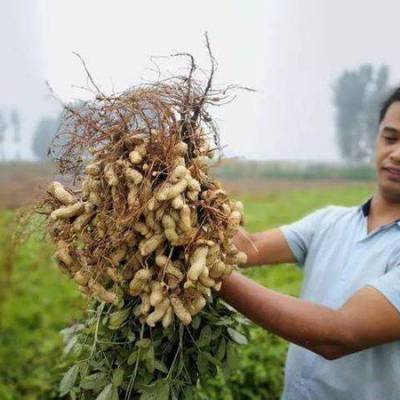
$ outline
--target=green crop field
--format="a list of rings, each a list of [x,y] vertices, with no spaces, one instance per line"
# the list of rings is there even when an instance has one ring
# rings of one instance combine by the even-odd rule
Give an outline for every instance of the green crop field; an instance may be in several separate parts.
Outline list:
[[[51,259],[52,245],[44,240],[40,228],[36,228],[34,235],[17,250],[12,247],[10,239],[13,228],[14,212],[0,210],[0,400],[44,400],[57,398],[57,385],[63,369],[62,346],[59,330],[80,319],[84,311],[84,303],[73,284],[58,271]],[[283,368],[287,345],[284,341],[257,327],[251,327],[251,342],[241,349],[237,370],[226,384],[221,377],[216,377],[201,394],[203,399],[228,400],[254,400],[279,399],[283,380]],[[356,206],[372,193],[373,185],[364,184],[307,189],[302,189],[239,196],[245,204],[248,230],[253,232],[289,223],[316,209],[329,204]],[[250,268],[244,272],[263,285],[294,296],[298,295],[301,287],[302,273],[297,267],[288,265]]]

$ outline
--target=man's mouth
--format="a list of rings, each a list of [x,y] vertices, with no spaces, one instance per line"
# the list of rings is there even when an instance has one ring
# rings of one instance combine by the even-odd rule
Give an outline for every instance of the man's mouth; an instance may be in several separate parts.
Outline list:
[[[400,181],[400,168],[386,167],[382,168],[387,172],[387,174],[389,177],[390,178],[397,181]]]

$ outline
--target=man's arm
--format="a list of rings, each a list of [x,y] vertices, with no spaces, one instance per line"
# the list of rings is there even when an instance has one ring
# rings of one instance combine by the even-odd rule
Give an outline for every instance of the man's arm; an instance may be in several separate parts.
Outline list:
[[[297,262],[282,232],[278,229],[272,229],[262,232],[251,234],[241,227],[233,240],[234,243],[239,250],[245,252],[248,258],[247,262],[244,266],[251,266],[269,264],[292,263]]]
[[[235,272],[224,281],[221,291],[221,297],[240,312],[259,325],[285,339],[308,349],[327,359],[332,360],[373,346],[400,339],[400,319],[397,309],[376,289],[368,286],[357,291],[338,311],[307,301],[284,295],[263,287]]]

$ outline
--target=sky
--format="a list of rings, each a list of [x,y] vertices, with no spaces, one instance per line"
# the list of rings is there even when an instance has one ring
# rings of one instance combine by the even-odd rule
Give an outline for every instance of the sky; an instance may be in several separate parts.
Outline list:
[[[20,157],[31,158],[30,144],[32,133],[40,117],[56,114],[58,105],[50,98],[46,80],[62,101],[88,97],[87,92],[77,88],[87,83],[82,65],[72,52],[77,52],[84,58],[95,80],[105,92],[119,91],[135,84],[154,79],[150,57],[178,52],[191,52],[202,67],[209,67],[203,34],[207,31],[219,66],[215,79],[216,85],[238,84],[256,89],[256,93],[238,92],[234,102],[211,112],[219,124],[225,155],[245,157],[249,159],[335,161],[340,160],[334,134],[334,109],[332,105],[332,86],[342,70],[358,68],[361,63],[386,64],[390,67],[392,85],[400,82],[400,59],[397,55],[399,2],[395,0],[370,1],[354,0],[323,1],[319,0],[204,0],[200,2],[192,0],[84,0],[0,0],[0,45],[3,55],[0,65],[0,109],[6,114],[17,107],[23,119],[23,146]],[[184,63],[163,59],[161,66],[166,73],[183,71]],[[17,153],[10,133],[4,147],[9,158]]]

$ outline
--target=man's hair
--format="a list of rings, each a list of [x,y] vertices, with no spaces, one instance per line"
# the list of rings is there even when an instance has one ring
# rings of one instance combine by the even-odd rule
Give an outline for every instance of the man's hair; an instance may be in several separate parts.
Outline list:
[[[387,111],[392,104],[396,102],[400,102],[400,87],[396,88],[391,94],[383,103],[380,110],[379,117],[379,123],[380,121],[381,123],[385,116]]]

